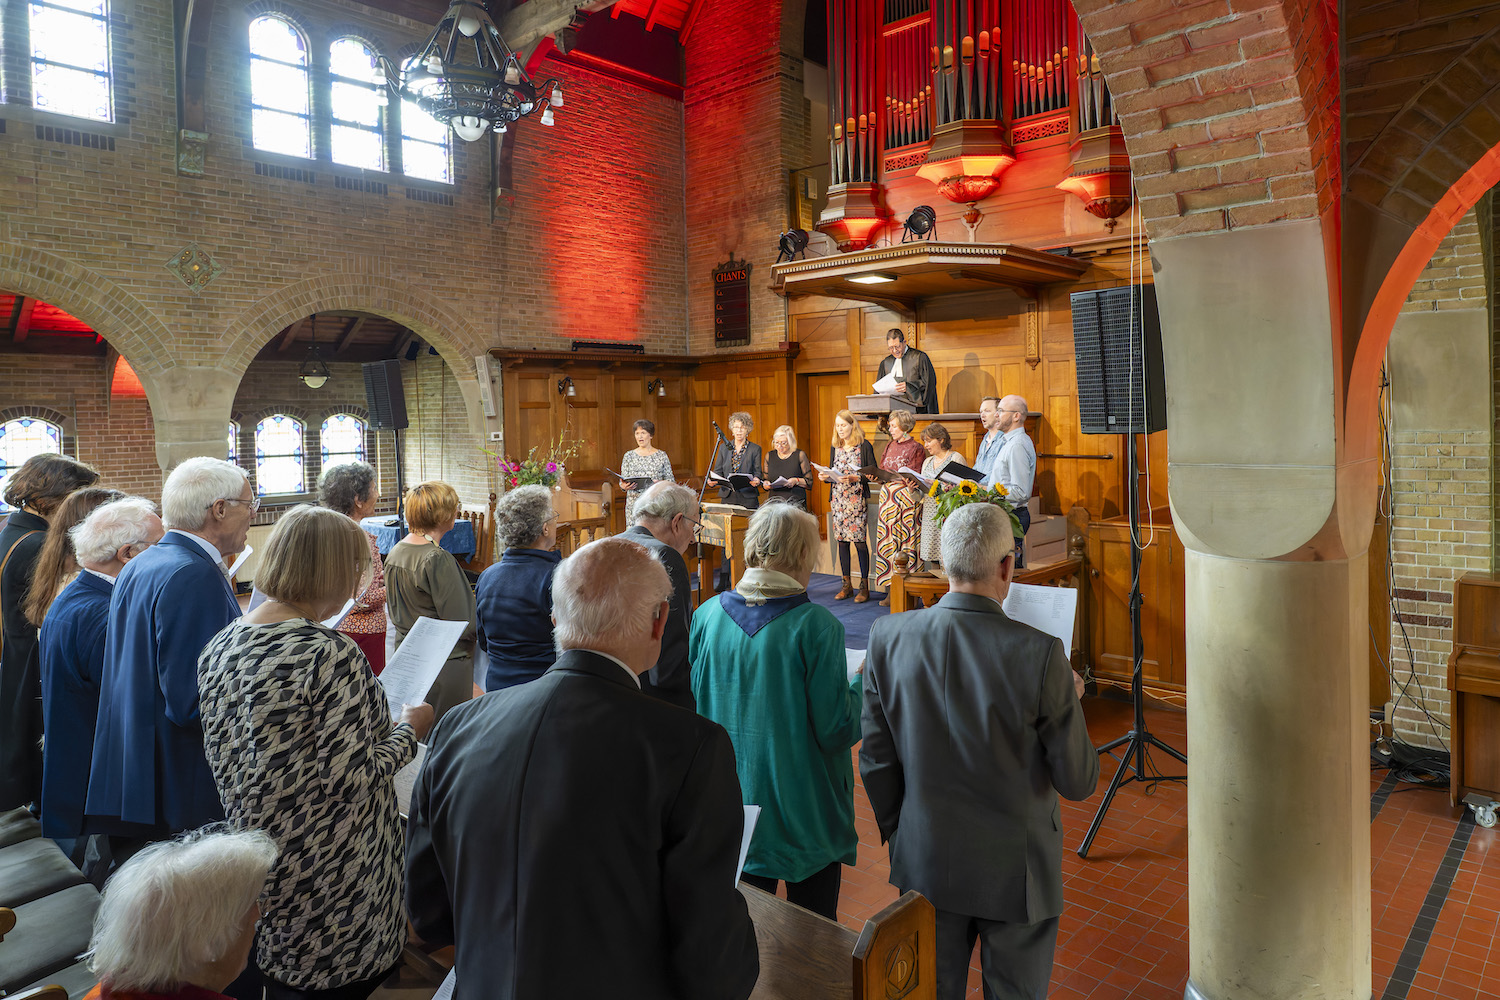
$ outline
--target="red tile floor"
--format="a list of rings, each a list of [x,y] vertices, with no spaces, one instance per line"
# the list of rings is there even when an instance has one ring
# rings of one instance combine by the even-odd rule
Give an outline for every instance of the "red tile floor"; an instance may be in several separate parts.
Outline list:
[[[1051,993],[1051,1000],[1181,1000],[1188,973],[1186,785],[1127,783],[1117,795],[1086,861],[1075,854],[1116,764],[1102,758],[1099,791],[1086,803],[1063,802],[1065,899]],[[1500,946],[1495,945],[1500,907],[1500,850],[1491,858],[1498,831],[1474,827],[1419,963],[1412,954],[1415,975],[1393,976],[1413,929],[1458,825],[1458,815],[1448,807],[1447,792],[1401,785],[1389,794],[1372,824],[1373,997],[1382,999],[1500,1000]],[[888,860],[861,785],[856,790],[856,816],[860,837],[859,864],[845,869],[840,905],[840,922],[855,929],[898,895],[888,883]],[[1091,735],[1097,746],[1128,731],[1132,718],[1129,704],[1092,697],[1084,700]],[[1169,745],[1185,750],[1185,715],[1175,711],[1147,710],[1147,728]],[[981,998],[976,954],[970,977],[970,998]],[[1372,793],[1380,787],[1386,772],[1374,771],[1371,780]],[[1166,771],[1173,762],[1158,751],[1153,758]]]

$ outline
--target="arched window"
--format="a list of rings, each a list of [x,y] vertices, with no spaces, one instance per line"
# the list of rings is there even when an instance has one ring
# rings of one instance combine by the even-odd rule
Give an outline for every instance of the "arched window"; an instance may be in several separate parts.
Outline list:
[[[239,447],[238,449],[239,440],[240,426],[238,422],[231,420],[228,425],[227,446],[227,461],[234,463],[238,462]]]
[[[357,417],[345,412],[331,416],[322,422],[320,436],[322,464],[324,468],[346,462],[365,461],[365,423]]]
[[[257,149],[305,158],[312,157],[308,49],[302,34],[284,18],[267,15],[252,20],[249,32],[251,63],[251,119],[253,145]]]
[[[450,130],[426,113],[413,101],[403,100],[400,107],[402,168],[403,175],[452,184],[451,154],[449,142]],[[412,60],[408,59],[403,70],[410,66]]]
[[[283,414],[275,414],[258,422],[255,431],[255,455],[257,492],[259,496],[303,493],[305,488],[304,467],[303,424],[293,417]]]
[[[29,0],[33,103],[37,109],[65,115],[102,121],[113,121],[108,0]]]
[[[340,38],[330,44],[331,126],[331,155],[333,162],[373,170],[386,170],[382,115],[386,100],[383,80],[373,51],[356,38]]]
[[[62,450],[62,430],[57,425],[36,417],[21,417],[0,423],[0,496],[3,496],[4,486],[9,476],[28,459],[37,454],[50,453],[60,454]],[[0,498],[0,510],[11,510]]]

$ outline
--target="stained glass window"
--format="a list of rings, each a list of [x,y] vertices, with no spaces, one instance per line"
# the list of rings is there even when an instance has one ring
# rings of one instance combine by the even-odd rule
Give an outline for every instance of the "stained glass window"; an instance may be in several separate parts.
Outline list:
[[[449,129],[427,114],[413,101],[403,100],[400,107],[402,171],[404,175],[452,184],[452,177]],[[406,67],[412,63],[408,59]]]
[[[22,417],[0,423],[0,497],[8,477],[28,459],[37,454],[50,453],[60,454],[62,441],[61,428],[47,421],[31,417]],[[11,510],[0,498],[0,510]]]
[[[249,32],[251,60],[251,121],[253,145],[257,149],[305,158],[312,157],[308,49],[302,34],[284,18],[267,15],[252,20]]]
[[[228,426],[227,445],[227,461],[234,463],[238,461],[238,440],[240,427],[237,421],[230,421]]]
[[[33,105],[38,109],[64,115],[108,122],[113,121],[108,0],[31,0],[29,24],[32,52]]]
[[[356,38],[340,38],[330,45],[331,133],[331,154],[333,162],[373,170],[385,170],[384,132],[382,119],[386,100],[383,79],[373,51]]]
[[[305,492],[304,468],[303,423],[286,414],[276,414],[257,422],[255,434],[256,478],[258,495],[294,494]]]
[[[322,463],[324,468],[346,462],[365,461],[365,423],[351,414],[336,414],[323,421],[320,434]]]

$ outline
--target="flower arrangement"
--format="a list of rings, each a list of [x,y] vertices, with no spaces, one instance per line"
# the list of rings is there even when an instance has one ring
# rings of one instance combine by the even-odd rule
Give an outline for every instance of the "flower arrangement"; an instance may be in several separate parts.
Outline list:
[[[525,459],[516,462],[501,456],[495,456],[497,467],[506,490],[526,485],[540,485],[556,488],[565,472],[565,462],[577,452],[577,445],[565,444],[560,437],[556,442],[549,441],[543,452],[542,446],[533,447]]]
[[[965,479],[954,485],[935,480],[928,491],[928,496],[937,500],[938,512],[936,522],[940,528],[946,517],[962,506],[972,503],[988,503],[1000,507],[1010,518],[1014,535],[1019,537],[1022,533],[1020,522],[1004,486],[999,484],[983,487],[971,480]]]

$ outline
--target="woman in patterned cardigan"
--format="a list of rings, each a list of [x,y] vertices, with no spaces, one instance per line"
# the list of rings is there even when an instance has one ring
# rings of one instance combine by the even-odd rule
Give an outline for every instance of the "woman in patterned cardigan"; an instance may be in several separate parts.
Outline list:
[[[353,640],[320,624],[360,590],[371,563],[365,534],[347,516],[304,504],[282,516],[269,538],[256,583],[269,599],[213,637],[199,658],[199,689],[205,749],[229,821],[239,828],[266,830],[281,851],[264,890],[254,963],[265,978],[267,999],[364,1000],[395,967],[406,935],[401,901],[402,831],[392,779],[433,724],[432,706],[403,706],[400,721],[393,723],[380,687]]]

